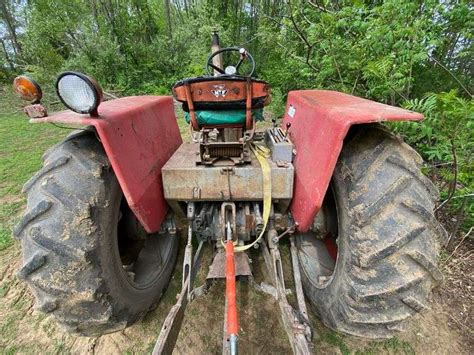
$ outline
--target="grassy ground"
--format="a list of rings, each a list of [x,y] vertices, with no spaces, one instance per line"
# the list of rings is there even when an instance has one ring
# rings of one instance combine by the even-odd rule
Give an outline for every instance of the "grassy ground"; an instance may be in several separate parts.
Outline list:
[[[16,279],[15,273],[21,263],[20,243],[11,239],[11,229],[26,204],[20,188],[41,165],[41,156],[46,149],[67,135],[71,131],[48,125],[33,125],[11,105],[13,98],[5,99],[6,92],[0,92],[5,100],[0,100],[0,353],[8,354],[23,353],[115,353],[131,354],[138,353],[149,353],[152,349],[165,315],[173,303],[180,284],[180,271],[179,262],[170,285],[157,309],[149,314],[143,321],[123,331],[98,338],[80,338],[71,336],[61,330],[52,319],[34,311],[34,299],[25,285]],[[398,337],[384,341],[369,341],[341,335],[326,328],[320,323],[315,314],[310,315],[317,335],[312,343],[315,353],[334,354],[357,354],[470,353],[469,343],[464,332],[449,321],[442,295],[438,292],[432,304],[433,310],[415,319],[410,329]],[[247,284],[241,282],[238,286],[239,308],[241,312],[241,353],[278,354],[291,352],[279,317],[278,305],[269,296],[259,293]],[[190,304],[175,352],[179,354],[219,353],[221,348],[224,283],[216,283],[207,295]],[[253,257],[253,265],[257,278],[263,278],[263,261],[257,253]],[[180,120],[180,126],[183,136],[189,137],[185,124]],[[208,250],[202,265],[207,265],[211,256]],[[282,254],[288,260],[288,250],[283,248]]]
[[[0,112],[0,198],[2,202],[0,209],[0,251],[11,245],[10,230],[24,204],[24,198],[21,194],[21,187],[41,165],[41,156],[46,149],[60,140],[68,133],[67,130],[57,128],[50,125],[33,125],[29,123],[25,115],[21,113]],[[1,108],[6,111],[5,107]]]

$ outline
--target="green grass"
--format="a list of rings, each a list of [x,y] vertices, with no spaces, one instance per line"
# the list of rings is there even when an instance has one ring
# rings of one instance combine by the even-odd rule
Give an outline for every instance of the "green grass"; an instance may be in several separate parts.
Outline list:
[[[342,337],[335,332],[330,330],[326,331],[321,334],[321,341],[325,342],[333,346],[338,347],[342,355],[349,355],[350,353],[349,347],[347,345],[344,341]]]
[[[47,124],[30,124],[26,118],[20,115],[5,116],[1,115],[0,121],[0,196],[17,195],[21,192],[21,186],[41,165],[41,157],[44,151],[49,147],[65,136],[66,131]]]
[[[9,289],[10,285],[9,283],[3,283],[0,287],[0,298],[3,298],[7,293]]]
[[[367,347],[362,350],[357,351],[355,354],[358,355],[374,355],[382,353],[399,354],[414,355],[415,352],[412,346],[406,341],[401,340],[395,336],[394,338],[383,341],[373,341],[369,343]]]
[[[47,148],[59,141],[71,131],[58,128],[49,124],[30,124],[26,115],[17,112],[14,106],[19,103],[6,90],[0,93],[0,216],[0,251],[12,245],[11,230],[18,219],[26,201],[21,193],[22,185],[41,167],[42,161],[41,156]]]
[[[1,225],[0,226],[0,250],[2,250],[10,246],[11,242],[10,229]]]

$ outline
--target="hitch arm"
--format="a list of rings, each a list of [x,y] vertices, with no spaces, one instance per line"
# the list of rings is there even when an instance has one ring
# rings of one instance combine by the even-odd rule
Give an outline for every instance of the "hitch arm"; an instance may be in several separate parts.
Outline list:
[[[292,254],[293,269],[295,281],[298,306],[298,310],[296,310],[289,304],[286,293],[286,289],[283,274],[282,262],[278,246],[278,244],[274,244],[269,241],[270,249],[268,248],[266,243],[261,243],[263,254],[268,271],[274,283],[276,291],[276,297],[281,313],[282,321],[294,354],[297,355],[307,355],[311,354],[310,343],[312,336],[312,331],[307,318],[307,311],[304,302],[304,297],[302,293],[301,278],[299,271],[299,266],[297,256]],[[296,250],[292,249],[293,254]],[[294,244],[291,245],[295,248]]]
[[[188,303],[192,300],[193,294],[193,286],[196,275],[199,268],[202,254],[203,241],[201,241],[195,254],[191,270],[186,274],[186,278],[183,282],[181,291],[177,296],[177,302],[171,309],[163,324],[158,338],[152,353],[154,355],[171,354],[175,346],[182,324],[186,307]],[[184,259],[183,268],[187,266],[189,267],[189,260]]]

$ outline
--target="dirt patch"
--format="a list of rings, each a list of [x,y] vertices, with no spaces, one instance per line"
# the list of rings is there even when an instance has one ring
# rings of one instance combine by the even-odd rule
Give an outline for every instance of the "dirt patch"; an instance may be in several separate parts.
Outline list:
[[[0,197],[0,204],[9,204],[18,203],[24,200],[23,199],[23,198],[17,195],[12,195],[8,194]]]
[[[237,304],[239,311],[239,323],[240,327],[239,340],[239,352],[246,354],[285,353],[291,352],[284,329],[280,323],[280,315],[277,302],[270,296],[256,290],[250,282],[238,282],[237,287]],[[185,320],[175,350],[175,354],[213,354],[222,353],[223,339],[223,319],[225,308],[225,281],[215,281],[207,294],[199,298],[188,306]],[[252,266],[255,277],[255,282],[263,281],[261,270],[264,266],[262,257],[256,253],[252,253]],[[204,281],[208,268],[204,265],[210,265],[212,256],[209,247],[203,257],[202,265],[197,284]]]
[[[468,239],[464,239],[459,242],[451,253],[444,254],[440,263],[445,279],[435,296],[437,297],[439,303],[443,305],[441,312],[447,316],[449,326],[459,331],[464,337],[464,342],[469,348],[474,350],[474,319],[473,315],[474,299],[474,242]]]

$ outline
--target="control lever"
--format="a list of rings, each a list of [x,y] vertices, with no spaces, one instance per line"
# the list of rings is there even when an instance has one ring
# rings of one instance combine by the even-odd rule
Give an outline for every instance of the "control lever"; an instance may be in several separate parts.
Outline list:
[[[272,125],[274,129],[275,128],[277,127],[277,120],[274,116],[271,121],[272,121]]]
[[[289,122],[286,124],[285,137],[288,137],[288,134],[291,127],[291,123]]]

